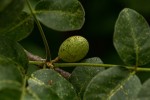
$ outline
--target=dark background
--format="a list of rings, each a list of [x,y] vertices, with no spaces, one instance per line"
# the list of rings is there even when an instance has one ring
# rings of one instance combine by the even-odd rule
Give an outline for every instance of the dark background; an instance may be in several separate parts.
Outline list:
[[[90,46],[89,54],[85,57],[87,58],[96,56],[101,58],[104,63],[111,64],[121,64],[122,62],[117,54],[117,53],[113,45],[113,36],[115,21],[116,21],[120,11],[124,8],[130,8],[135,10],[144,16],[149,23],[150,21],[150,0],[80,0],[80,1],[83,6],[85,10],[85,23],[83,27],[79,30],[70,32],[60,32],[52,30],[44,26],[43,27],[46,36],[48,40],[52,55],[52,58],[56,58],[59,47],[63,41],[64,40],[68,37],[74,35],[81,35],[85,37],[86,37],[89,42]],[[24,47],[26,49],[33,53],[41,56],[44,57],[45,53],[43,44],[39,31],[35,24],[35,27],[33,31],[30,36],[22,41],[21,42],[21,43]]]

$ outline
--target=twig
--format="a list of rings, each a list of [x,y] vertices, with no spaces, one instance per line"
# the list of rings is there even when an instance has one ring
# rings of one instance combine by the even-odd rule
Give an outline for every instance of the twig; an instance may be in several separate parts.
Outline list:
[[[27,56],[30,61],[42,61],[42,62],[46,61],[46,60],[38,56],[31,53],[26,50],[24,50]],[[68,79],[71,75],[70,73],[59,68],[55,68],[54,66],[54,70],[61,74],[64,78]],[[59,58],[58,57],[53,60],[52,61],[56,62]],[[43,64],[38,64],[41,65]]]
[[[26,0],[26,2],[32,15],[33,15],[33,17],[36,23],[40,33],[45,47],[46,53],[46,62],[49,61],[51,61],[51,55],[49,46],[45,35],[41,25],[36,16],[34,13],[34,12],[29,1],[30,0]]]
[[[54,68],[54,70],[61,74],[64,78],[69,79],[69,77],[72,75],[70,73],[63,70],[59,68]]]
[[[28,59],[32,61],[44,61],[46,60],[42,58],[29,52],[26,50],[24,50],[27,55]]]

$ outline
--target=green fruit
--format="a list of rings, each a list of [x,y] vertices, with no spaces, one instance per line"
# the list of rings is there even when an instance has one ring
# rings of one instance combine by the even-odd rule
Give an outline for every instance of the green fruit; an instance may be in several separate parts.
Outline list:
[[[85,57],[88,52],[89,48],[89,44],[88,42],[84,37],[80,36],[72,36],[68,38],[61,44],[61,45],[59,49],[58,55],[60,59],[61,58],[63,61],[70,62],[75,62],[80,60]]]

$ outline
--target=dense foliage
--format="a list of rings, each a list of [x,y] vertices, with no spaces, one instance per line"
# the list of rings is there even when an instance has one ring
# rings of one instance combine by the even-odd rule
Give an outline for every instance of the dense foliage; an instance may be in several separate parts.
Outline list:
[[[126,8],[121,11],[119,15],[114,28],[114,32],[113,43],[115,48],[121,59],[125,65],[104,64],[102,60],[98,57],[87,58],[79,62],[75,63],[69,63],[61,61],[57,56],[54,60],[51,59],[50,50],[47,44],[43,29],[42,30],[41,24],[45,26],[50,29],[58,31],[72,31],[81,29],[84,23],[85,19],[85,13],[81,3],[77,0],[9,0],[1,0],[0,7],[0,100],[92,100],[90,99],[97,100],[148,100],[150,97],[150,80],[148,77],[145,82],[141,82],[142,77],[136,74],[141,71],[150,73],[150,69],[148,65],[150,62],[150,28],[147,22],[144,17],[134,10],[129,8]],[[33,55],[25,50],[18,42],[27,37],[32,31],[34,27],[34,21],[38,27],[45,45],[46,52],[46,56],[44,59],[37,56]],[[71,74],[67,73],[59,67],[75,67]],[[82,55],[76,49],[79,43],[71,50],[75,50],[75,54],[70,54],[71,51],[64,53],[69,55],[76,55],[80,57]],[[69,46],[65,45],[65,50],[68,49],[71,44],[69,42]],[[36,69],[32,69],[33,64],[37,65]],[[84,46],[80,46],[81,50],[84,50]]]

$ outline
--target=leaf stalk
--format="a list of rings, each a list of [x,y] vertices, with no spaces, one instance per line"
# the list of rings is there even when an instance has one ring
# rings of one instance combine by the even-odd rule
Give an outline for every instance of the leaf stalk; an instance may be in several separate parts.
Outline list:
[[[119,66],[122,67],[124,67],[130,70],[135,70],[135,67],[133,66],[127,66],[121,65],[107,64],[102,64],[88,63],[53,63],[53,65],[55,68],[62,67],[74,67],[79,66],[94,67],[103,67],[107,68]],[[141,71],[150,72],[150,68],[144,68],[138,67],[137,66],[136,71]],[[30,64],[40,65],[39,66],[45,63],[42,61],[29,61]]]
[[[30,3],[29,0],[26,0],[26,2],[30,10],[32,15],[33,15],[34,18],[38,28],[42,37],[43,42],[45,47],[46,55],[46,62],[52,61],[51,60],[51,55],[49,46],[45,35],[41,25],[33,11]]]

